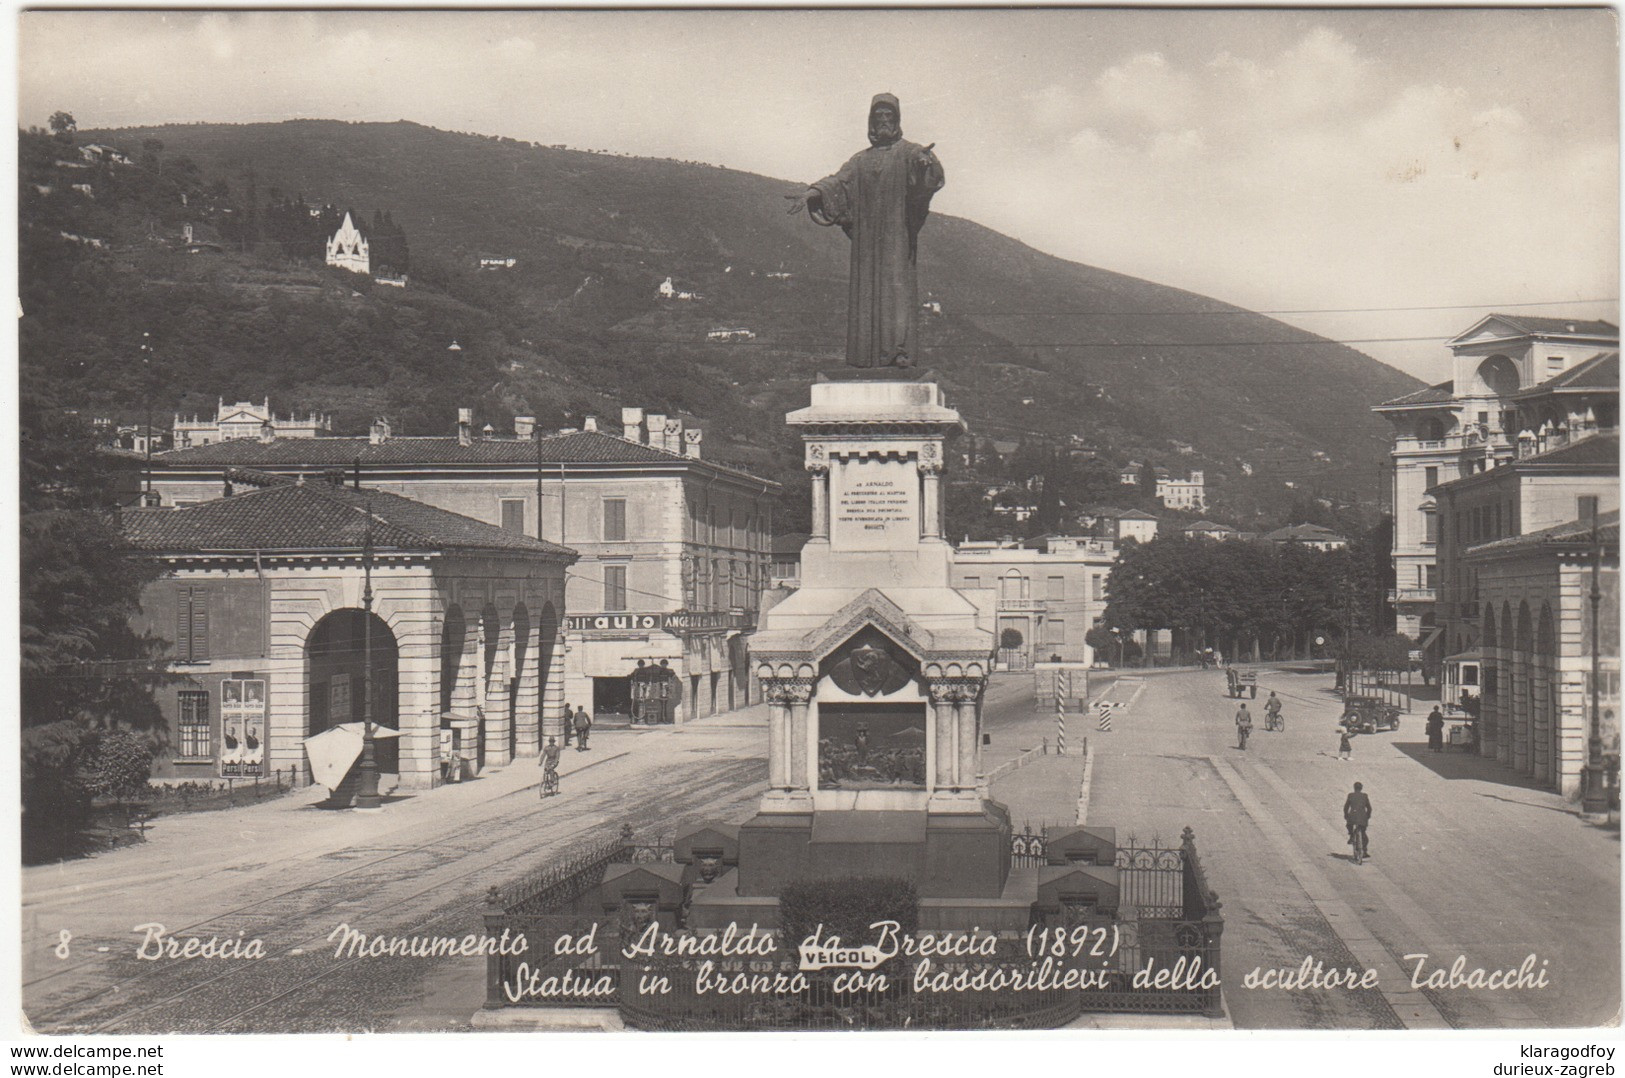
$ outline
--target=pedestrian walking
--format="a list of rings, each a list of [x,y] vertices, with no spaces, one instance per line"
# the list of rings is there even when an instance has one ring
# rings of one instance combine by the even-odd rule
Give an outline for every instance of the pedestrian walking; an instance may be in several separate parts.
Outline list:
[[[578,707],[575,714],[573,722],[577,743],[577,751],[588,751],[588,737],[592,722],[590,717],[584,708]]]
[[[563,747],[570,747],[572,743],[573,712],[571,706],[567,700],[563,706]]]
[[[1435,706],[1426,719],[1426,730],[1429,749],[1434,752],[1442,752],[1444,747],[1443,742],[1443,732],[1445,721],[1439,707]]]
[[[561,750],[555,737],[549,737],[548,742],[542,753],[543,779],[541,786],[541,797],[555,796],[558,792],[559,786],[558,766],[561,754]]]
[[[1340,736],[1338,752],[1340,760],[1347,761],[1351,759],[1353,734],[1345,727],[1339,730]]]

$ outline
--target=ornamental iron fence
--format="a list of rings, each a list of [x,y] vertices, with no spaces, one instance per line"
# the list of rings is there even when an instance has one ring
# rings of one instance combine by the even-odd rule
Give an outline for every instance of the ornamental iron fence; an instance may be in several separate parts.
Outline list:
[[[663,1031],[1056,1028],[1086,1012],[1222,1014],[1220,974],[1221,904],[1208,883],[1189,827],[1176,848],[1140,843],[1132,836],[1115,851],[1122,907],[1113,915],[1064,913],[1058,926],[1034,910],[1033,930],[1082,930],[1114,941],[1105,958],[1097,950],[1044,959],[1045,951],[1028,952],[1031,939],[999,939],[995,954],[930,960],[929,973],[949,975],[948,985],[914,981],[922,959],[898,954],[876,970],[837,978],[835,971],[800,971],[792,947],[777,946],[773,955],[622,959],[624,934],[637,926],[600,907],[598,888],[612,864],[673,861],[671,839],[638,842],[628,826],[615,839],[570,850],[564,859],[490,891],[484,926],[490,939],[507,939],[507,946],[488,955],[486,1006],[617,1006],[629,1027]],[[1046,831],[1027,827],[1010,835],[1012,861],[1018,864],[1045,865]],[[596,947],[581,955],[570,945],[591,933]],[[668,932],[687,937],[680,910]],[[884,985],[866,976],[874,971],[886,974]]]

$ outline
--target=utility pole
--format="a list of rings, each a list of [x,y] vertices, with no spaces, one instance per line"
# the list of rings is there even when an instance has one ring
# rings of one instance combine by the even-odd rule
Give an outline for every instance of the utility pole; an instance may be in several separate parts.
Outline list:
[[[140,350],[143,367],[143,379],[146,402],[146,418],[143,436],[145,455],[143,492],[141,503],[143,508],[151,508],[152,496],[152,472],[151,468],[152,448],[152,401],[154,389],[151,361],[153,352],[150,341],[150,332],[143,331]]]
[[[363,711],[363,739],[355,807],[359,810],[378,810],[381,806],[379,794],[379,777],[375,751],[374,730],[372,621],[373,593],[371,577],[373,555],[372,494],[369,490],[364,509],[366,516],[363,549],[364,589],[363,594],[364,624]]]
[[[1590,714],[1588,747],[1582,807],[1584,814],[1602,816],[1609,811],[1609,802],[1603,782],[1602,739],[1600,708],[1600,638],[1603,630],[1600,619],[1601,595],[1600,579],[1602,556],[1599,503],[1600,499],[1593,497],[1585,501],[1591,520],[1591,586],[1589,596],[1591,623]]]

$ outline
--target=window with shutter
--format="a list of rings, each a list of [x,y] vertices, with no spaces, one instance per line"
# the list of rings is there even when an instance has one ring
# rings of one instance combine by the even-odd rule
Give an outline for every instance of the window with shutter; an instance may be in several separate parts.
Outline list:
[[[605,541],[622,541],[627,538],[626,519],[626,500],[617,498],[613,499],[606,498],[603,502],[604,521],[603,526]]]
[[[209,657],[209,628],[208,591],[202,588],[190,587],[180,587],[177,593],[177,619],[175,643],[175,657],[178,662],[206,662]]]
[[[192,591],[191,606],[190,662],[206,662],[209,658],[209,591],[195,587]]]
[[[609,565],[604,568],[604,611],[622,611],[626,609],[626,580],[627,570],[624,565]]]

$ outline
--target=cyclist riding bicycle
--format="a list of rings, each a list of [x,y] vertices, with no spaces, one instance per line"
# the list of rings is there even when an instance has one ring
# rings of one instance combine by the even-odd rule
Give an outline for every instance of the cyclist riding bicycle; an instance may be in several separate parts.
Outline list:
[[[1284,730],[1284,725],[1281,719],[1282,703],[1276,693],[1272,690],[1264,707],[1266,718],[1266,728],[1276,730]]]
[[[1247,740],[1252,728],[1252,716],[1248,711],[1245,703],[1241,703],[1235,718],[1235,724],[1237,728],[1239,749],[1246,750]]]
[[[558,765],[561,755],[561,751],[556,738],[550,737],[547,744],[542,753],[542,763],[544,770],[541,788],[541,797],[555,796],[558,792],[559,784]]]
[[[1361,782],[1355,782],[1351,793],[1347,796],[1342,810],[1354,859],[1357,863],[1368,855],[1367,829],[1372,813],[1372,805],[1368,795],[1364,794]]]

